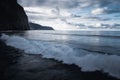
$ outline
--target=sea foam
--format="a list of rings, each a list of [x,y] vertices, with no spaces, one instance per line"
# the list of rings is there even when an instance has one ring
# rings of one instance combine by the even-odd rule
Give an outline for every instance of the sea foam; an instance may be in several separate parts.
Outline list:
[[[50,42],[35,40],[30,40],[23,37],[12,35],[14,36],[10,36],[3,34],[2,35],[0,39],[5,41],[6,43],[6,45],[14,47],[24,51],[25,53],[30,54],[40,54],[43,56],[41,57],[48,58],[54,58],[56,60],[61,61],[66,64],[74,64],[80,67],[82,71],[95,71],[97,70],[107,73],[112,76],[118,78],[120,78],[120,56],[116,55],[99,54],[98,53],[94,54],[86,51],[84,50],[79,51],[79,53],[74,50],[74,49],[67,45],[63,44]],[[80,54],[84,54],[85,55],[80,55]]]

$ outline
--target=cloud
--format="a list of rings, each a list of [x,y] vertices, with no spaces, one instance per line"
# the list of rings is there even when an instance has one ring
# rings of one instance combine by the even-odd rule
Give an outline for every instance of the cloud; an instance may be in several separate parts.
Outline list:
[[[120,9],[110,9],[106,7],[102,8],[97,8],[91,11],[91,13],[95,15],[102,14],[107,14],[116,13],[120,13]]]
[[[120,0],[18,0],[19,3],[25,7],[32,7],[30,6],[34,7],[32,6],[37,7],[53,7],[51,8],[59,7],[61,9],[71,9],[78,8],[78,9],[91,8],[89,7],[93,8],[92,13],[93,14],[98,14],[111,13],[120,12],[120,6],[119,8],[120,4]]]
[[[92,8],[92,9],[91,13],[96,15],[97,14],[112,13],[116,13],[120,12],[120,6],[119,8],[120,4],[120,0],[18,0],[19,3],[25,7],[47,7],[51,8],[49,7],[53,8],[58,7],[61,9],[70,9],[68,10],[75,9],[81,9],[84,13],[84,9],[87,8]]]
[[[91,16],[81,16],[82,19],[92,20],[101,21],[107,21],[111,19],[107,18],[106,18],[94,16],[90,15]]]
[[[120,19],[118,18],[120,11],[120,0],[18,0],[18,1],[24,8],[27,13],[28,17],[29,15],[29,20],[32,21],[37,22],[35,23],[41,24],[47,26],[52,26],[58,29],[59,28],[64,26],[65,28],[69,28],[69,26],[76,28],[77,27],[81,26],[83,27],[81,28],[86,27],[93,25],[96,25],[98,27],[102,26],[98,23],[107,23],[105,24],[111,23],[109,24],[115,23],[119,23]],[[104,15],[105,14],[107,15]],[[99,24],[96,24],[97,23]]]
[[[107,24],[101,23],[98,23],[94,24],[85,26],[89,28],[95,29],[99,28],[100,29],[120,29],[120,24],[115,24],[117,23],[111,24]]]
[[[70,8],[73,7],[71,8],[75,7],[79,7],[77,6],[81,7],[96,6],[102,7],[108,5],[112,4],[116,4],[119,5],[120,4],[120,0],[19,0],[17,1],[25,6],[36,6],[34,5],[39,6],[50,6],[48,7],[53,6],[59,6],[60,7],[61,6],[62,7]]]
[[[102,26],[106,27],[104,28],[116,29],[120,29],[120,24],[113,23],[115,24],[102,24]]]
[[[113,17],[120,17],[120,14],[116,15]]]
[[[70,13],[66,10],[62,9],[62,10],[57,7],[55,8],[41,7],[24,7],[25,10],[29,18],[29,21],[35,23],[40,24],[46,26],[51,26],[55,29],[60,29],[58,30],[63,29],[76,29],[77,27],[73,25],[71,25],[66,22],[66,18],[70,17]]]
[[[59,6],[57,7],[66,8],[72,8],[79,5],[79,0],[73,1],[75,0],[18,0],[18,2],[22,5],[27,7],[30,6],[41,6],[54,7]]]
[[[99,8],[92,10],[92,12],[91,13],[95,15],[100,14],[106,13],[105,12],[105,8]]]

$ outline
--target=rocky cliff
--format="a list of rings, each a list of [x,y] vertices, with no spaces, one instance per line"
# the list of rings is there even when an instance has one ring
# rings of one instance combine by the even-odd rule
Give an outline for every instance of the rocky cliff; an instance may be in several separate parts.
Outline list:
[[[22,7],[17,3],[17,0],[0,0],[0,31],[5,30],[28,30],[29,28],[28,20],[27,16],[24,11]]]
[[[33,30],[54,30],[52,27],[40,25],[35,23],[31,23],[30,21],[29,26],[30,24],[30,29]]]

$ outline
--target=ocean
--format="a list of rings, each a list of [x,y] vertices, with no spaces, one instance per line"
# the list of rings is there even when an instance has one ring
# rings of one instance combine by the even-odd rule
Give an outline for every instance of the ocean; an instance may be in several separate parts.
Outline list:
[[[79,67],[80,67],[83,72],[101,71],[104,73],[108,73],[109,75],[120,79],[120,31],[55,31],[47,30],[49,31],[43,30],[34,30],[36,31],[13,32],[15,33],[10,32],[6,32],[8,33],[7,34],[3,34],[2,35],[0,39],[4,40],[7,45],[10,46],[11,46],[24,51],[26,55],[27,54],[38,54],[42,55],[43,58],[54,59],[58,61],[62,61],[63,64],[69,64],[67,65],[74,64]],[[9,33],[11,33],[12,34],[8,34]]]

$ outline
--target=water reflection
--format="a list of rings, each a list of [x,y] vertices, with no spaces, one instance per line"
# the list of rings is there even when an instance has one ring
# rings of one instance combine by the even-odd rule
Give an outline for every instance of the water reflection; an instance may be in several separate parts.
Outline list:
[[[31,40],[46,41],[50,42],[54,42],[54,44],[59,42],[59,43],[68,45],[79,52],[79,49],[82,49],[94,52],[94,51],[102,53],[113,54],[120,54],[120,48],[119,50],[120,44],[120,40],[119,36],[120,38],[119,32],[112,32],[108,31],[110,32],[96,31],[27,31],[26,33],[25,31],[24,37]]]

